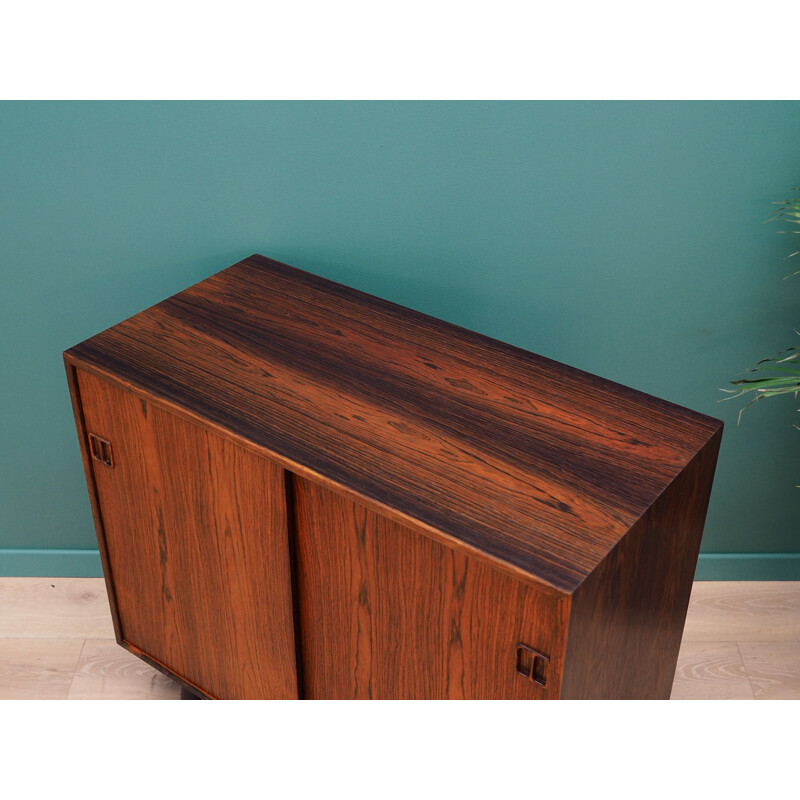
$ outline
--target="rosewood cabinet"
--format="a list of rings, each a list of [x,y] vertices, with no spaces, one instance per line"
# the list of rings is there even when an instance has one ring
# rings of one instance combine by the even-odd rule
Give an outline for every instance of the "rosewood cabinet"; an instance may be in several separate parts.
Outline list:
[[[720,421],[273,261],[256,254],[66,351],[65,362],[118,643],[202,695],[214,698],[665,698],[669,696],[722,432]]]

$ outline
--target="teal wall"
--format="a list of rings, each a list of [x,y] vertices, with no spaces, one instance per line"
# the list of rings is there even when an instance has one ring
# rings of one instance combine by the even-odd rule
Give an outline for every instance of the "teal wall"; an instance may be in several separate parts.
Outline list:
[[[95,540],[61,360],[61,350],[256,251],[726,420],[727,426],[704,541],[699,577],[800,579],[796,514],[800,497],[800,439],[793,397],[776,398],[749,410],[737,429],[735,401],[717,404],[720,386],[751,363],[793,342],[800,279],[781,281],[794,265],[783,260],[793,242],[763,222],[774,201],[800,182],[800,102],[238,103],[5,103],[0,104],[1,403],[0,574],[97,574]]]

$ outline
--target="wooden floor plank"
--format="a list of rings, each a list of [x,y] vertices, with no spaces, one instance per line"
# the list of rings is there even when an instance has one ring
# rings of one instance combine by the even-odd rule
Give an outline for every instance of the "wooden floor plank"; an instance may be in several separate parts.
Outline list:
[[[177,683],[148,665],[109,639],[91,639],[86,641],[75,671],[74,678],[68,694],[69,700],[102,699],[179,699],[181,690]]]
[[[66,699],[76,666],[84,643],[82,639],[72,638],[65,639],[47,638],[0,638],[0,699]]]
[[[756,699],[789,700],[800,700],[800,642],[744,642],[739,644],[740,653],[755,694]]]
[[[1,577],[0,582],[0,637],[23,638],[113,638],[114,634],[104,580],[95,578],[17,578]]]
[[[694,582],[683,638],[683,641],[702,642],[730,642],[753,641],[761,642],[800,641],[800,582]]]
[[[671,699],[746,699],[753,700],[754,696],[746,671],[736,644],[727,642],[684,642],[681,647]]]

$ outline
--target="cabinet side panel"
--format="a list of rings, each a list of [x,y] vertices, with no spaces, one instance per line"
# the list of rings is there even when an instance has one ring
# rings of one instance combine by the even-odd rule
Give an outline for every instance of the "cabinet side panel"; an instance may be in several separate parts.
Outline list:
[[[184,420],[108,381],[79,370],[78,378],[87,432],[109,442],[112,467],[91,459],[124,640],[209,695],[226,699],[297,698],[296,663],[283,470],[266,459],[247,451],[219,435]]]
[[[721,428],[679,475],[651,508],[574,594],[567,643],[562,695],[566,699],[668,699],[671,691],[721,438]]]
[[[388,519],[307,479],[291,476],[294,484],[300,629],[305,689],[307,698],[406,699],[485,698],[541,699],[559,697],[568,597],[538,590],[409,528]],[[517,673],[517,646],[522,643],[550,657],[543,667],[547,683],[544,688]]]
[[[106,588],[117,643],[122,643],[123,635],[119,618],[113,582],[113,577],[110,566],[92,465],[87,443],[87,437],[79,386],[77,368],[65,358],[65,366],[76,428],[90,501]]]

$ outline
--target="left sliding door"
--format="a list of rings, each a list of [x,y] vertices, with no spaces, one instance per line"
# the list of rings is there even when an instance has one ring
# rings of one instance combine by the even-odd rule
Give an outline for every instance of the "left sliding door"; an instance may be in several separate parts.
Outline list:
[[[179,416],[117,384],[78,368],[73,381],[83,415],[82,445],[95,487],[100,537],[104,538],[121,642],[208,695],[222,699],[297,698],[298,692],[284,475],[281,467],[208,429]]]

